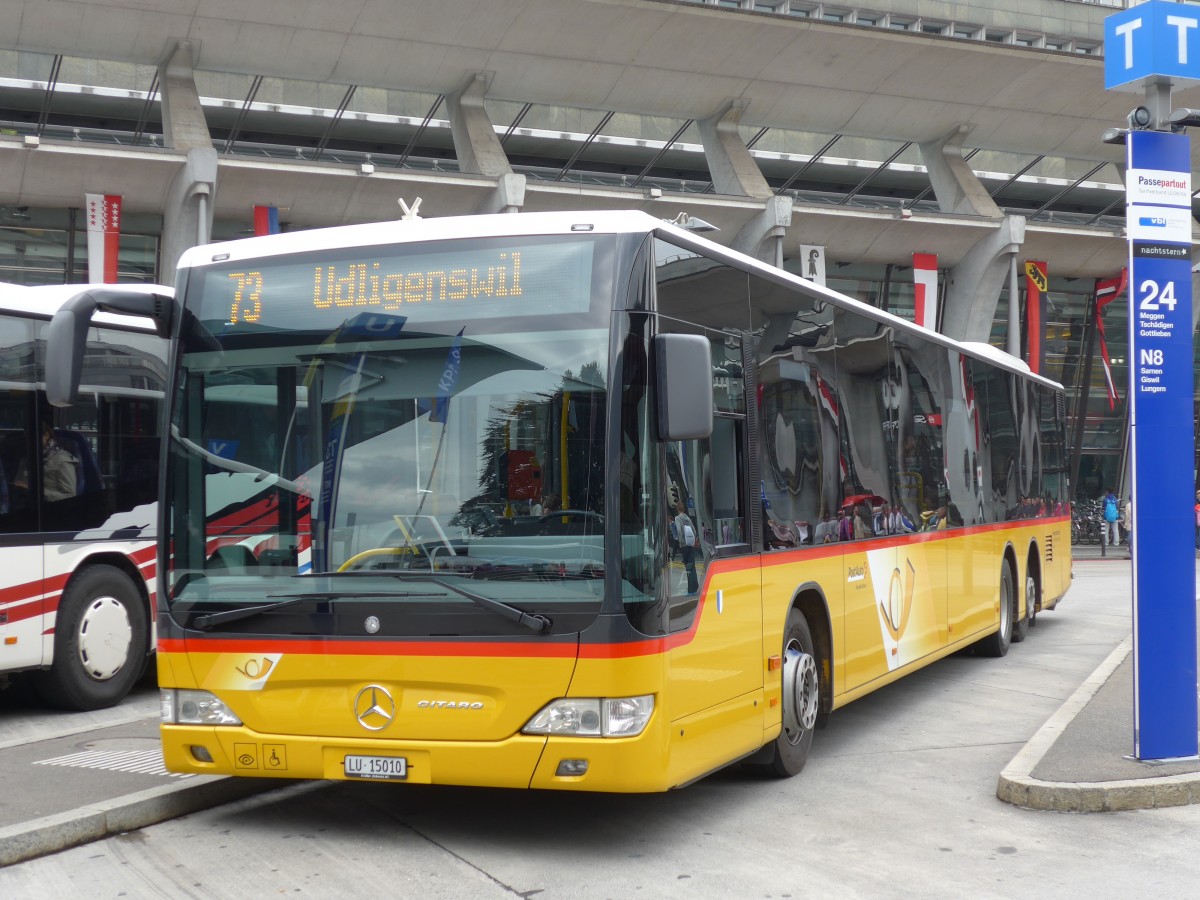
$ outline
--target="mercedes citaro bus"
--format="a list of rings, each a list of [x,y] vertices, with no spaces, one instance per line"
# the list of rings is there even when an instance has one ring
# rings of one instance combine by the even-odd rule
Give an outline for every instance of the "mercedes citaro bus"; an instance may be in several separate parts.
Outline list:
[[[1001,656],[1070,585],[1062,390],[995,348],[957,342],[639,212],[588,211],[413,220],[290,233],[193,248],[182,257],[175,298],[82,298],[55,317],[53,402],[69,401],[81,333],[93,308],[152,316],[171,337],[161,501],[157,645],[165,761],[174,772],[632,792],[675,788],[739,760],[787,777],[805,765],[817,720],[852,700],[967,646]],[[230,415],[227,401],[238,392],[260,398]]]

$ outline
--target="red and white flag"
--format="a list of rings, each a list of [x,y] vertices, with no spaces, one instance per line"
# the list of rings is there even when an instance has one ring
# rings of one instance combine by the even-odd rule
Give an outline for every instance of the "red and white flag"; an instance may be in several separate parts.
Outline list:
[[[87,222],[88,252],[88,281],[94,283],[116,283],[120,231],[121,195],[85,194]]]
[[[917,324],[932,330],[938,330],[938,293],[937,254],[913,252],[914,300],[914,320]]]
[[[1104,325],[1102,316],[1104,307],[1117,298],[1127,288],[1128,270],[1124,267],[1117,275],[1107,279],[1098,279],[1095,283],[1095,323],[1098,334],[1101,360],[1109,408],[1110,412],[1114,411],[1119,397],[1111,367],[1111,362],[1107,346]]]

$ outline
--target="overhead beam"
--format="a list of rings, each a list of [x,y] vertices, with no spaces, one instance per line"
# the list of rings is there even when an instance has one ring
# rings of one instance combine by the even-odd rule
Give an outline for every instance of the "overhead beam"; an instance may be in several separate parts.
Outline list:
[[[712,182],[713,190],[717,193],[766,199],[772,196],[773,192],[741,137],[738,126],[748,103],[740,98],[729,101],[714,115],[697,122]]]
[[[919,143],[921,155],[929,175],[935,197],[942,212],[974,215],[992,218],[1000,218],[1004,215],[965,160],[963,156],[962,145],[970,130],[966,125],[960,125],[940,140]]]

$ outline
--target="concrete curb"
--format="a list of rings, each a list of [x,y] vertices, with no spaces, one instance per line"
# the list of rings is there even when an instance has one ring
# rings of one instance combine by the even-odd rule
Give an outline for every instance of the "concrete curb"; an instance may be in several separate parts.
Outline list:
[[[282,780],[199,776],[203,780],[181,782],[151,789],[0,829],[0,867],[24,861],[240,799],[291,784]]]
[[[1021,808],[1067,812],[1098,812],[1162,808],[1200,803],[1200,773],[1127,780],[1088,783],[1043,781],[1033,778],[1031,774],[1070,723],[1083,709],[1131,652],[1133,640],[1131,636],[1121,644],[1050,718],[1001,773],[997,788],[997,798]]]

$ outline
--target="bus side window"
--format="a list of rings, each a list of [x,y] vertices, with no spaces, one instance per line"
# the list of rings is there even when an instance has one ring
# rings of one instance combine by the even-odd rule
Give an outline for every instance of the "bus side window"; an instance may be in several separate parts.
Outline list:
[[[36,531],[36,505],[29,489],[31,474],[29,462],[32,451],[32,441],[36,431],[33,415],[34,391],[10,389],[0,392],[0,476],[3,480],[3,489],[0,493],[0,533],[18,533]]]

